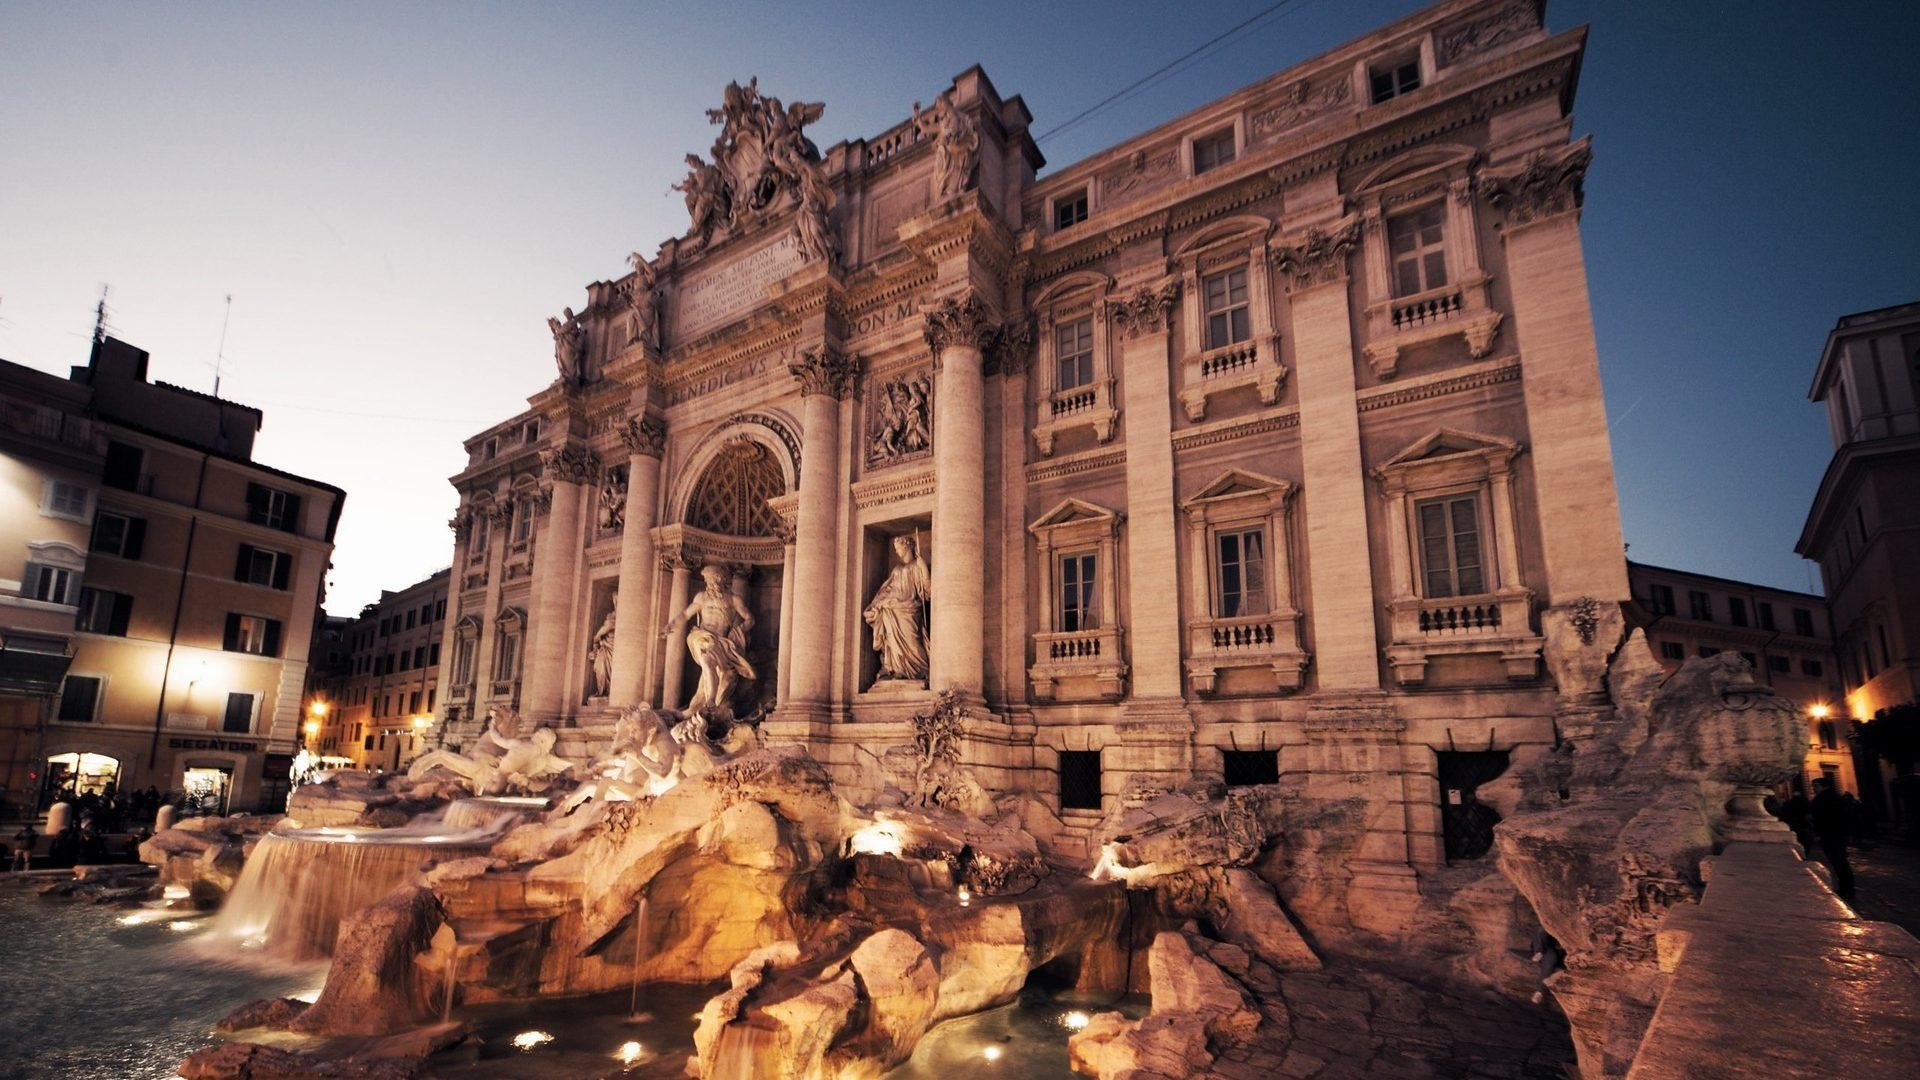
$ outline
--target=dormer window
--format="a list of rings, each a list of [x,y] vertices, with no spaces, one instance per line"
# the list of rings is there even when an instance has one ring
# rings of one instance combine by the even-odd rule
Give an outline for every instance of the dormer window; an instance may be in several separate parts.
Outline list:
[[[1054,230],[1058,231],[1067,229],[1088,220],[1090,206],[1087,188],[1083,187],[1075,191],[1056,197],[1053,203]]]
[[[1387,222],[1388,246],[1392,267],[1395,297],[1409,296],[1444,287],[1447,283],[1442,204],[1434,203],[1413,212],[1389,218]]]
[[[1369,69],[1370,98],[1372,104],[1380,104],[1419,88],[1421,84],[1418,57],[1409,57],[1401,61],[1375,65]]]
[[[1231,126],[1195,138],[1192,142],[1193,175],[1199,175],[1232,162],[1236,156],[1235,136]]]

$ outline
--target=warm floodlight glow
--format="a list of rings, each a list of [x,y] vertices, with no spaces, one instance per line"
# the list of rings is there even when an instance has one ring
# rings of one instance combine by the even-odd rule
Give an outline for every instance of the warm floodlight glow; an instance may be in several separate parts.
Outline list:
[[[320,700],[315,700],[310,704],[309,709],[310,714],[317,719],[323,718],[328,714],[329,706],[327,702]]]
[[[982,1049],[982,1055],[987,1061],[992,1062],[999,1060],[1003,1052],[1001,1047],[997,1045],[988,1045]]]
[[[530,1051],[553,1041],[554,1036],[548,1032],[536,1030],[532,1030],[519,1033],[512,1038],[512,1045],[523,1051]]]
[[[317,720],[309,720],[303,726],[303,730],[309,739],[317,737],[321,729],[321,723]]]
[[[186,886],[180,885],[168,885],[163,888],[163,897],[167,900],[187,899],[191,894],[191,890]]]
[[[424,715],[420,715],[412,718],[412,725],[416,732],[423,732],[429,728],[433,722],[431,717]]]
[[[963,884],[957,888],[957,898],[959,906],[965,907],[969,906],[972,898],[972,894],[967,886]]]
[[[1089,1026],[1091,1017],[1085,1012],[1076,1010],[1067,1013],[1061,1019],[1062,1025],[1070,1031],[1082,1031]]]
[[[188,920],[173,920],[168,923],[168,928],[175,932],[187,932],[193,930],[196,924],[192,921]]]
[[[877,823],[866,826],[854,833],[850,840],[850,848],[853,853],[898,856],[903,852],[903,844],[898,834],[889,826],[883,823]]]
[[[617,1056],[623,1065],[631,1066],[641,1059],[645,1049],[638,1041],[627,1041],[619,1049]]]
[[[1827,704],[1819,703],[1810,707],[1809,712],[1812,717],[1817,720],[1826,720],[1831,714],[1831,708]]]

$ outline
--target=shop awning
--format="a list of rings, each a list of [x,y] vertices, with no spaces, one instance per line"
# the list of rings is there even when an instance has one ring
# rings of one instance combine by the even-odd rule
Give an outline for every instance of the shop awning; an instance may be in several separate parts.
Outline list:
[[[58,693],[71,661],[67,639],[59,637],[12,633],[0,639],[0,693],[33,696],[50,697]]]

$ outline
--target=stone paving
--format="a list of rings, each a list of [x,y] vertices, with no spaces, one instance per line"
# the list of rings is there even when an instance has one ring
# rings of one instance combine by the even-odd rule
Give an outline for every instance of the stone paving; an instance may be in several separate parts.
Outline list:
[[[1325,971],[1278,973],[1256,959],[1240,977],[1259,1002],[1266,1019],[1249,1045],[1225,1051],[1208,1075],[1230,1080],[1385,1078],[1561,1078],[1573,1075],[1574,1053],[1564,1019],[1549,1006],[1530,1007],[1468,990],[1443,991],[1426,988],[1382,972],[1333,966]]]
[[[1854,908],[1864,918],[1893,923],[1920,937],[1920,845],[1906,840],[1883,839],[1870,841],[1870,846],[1853,848],[1848,856],[1856,877]]]

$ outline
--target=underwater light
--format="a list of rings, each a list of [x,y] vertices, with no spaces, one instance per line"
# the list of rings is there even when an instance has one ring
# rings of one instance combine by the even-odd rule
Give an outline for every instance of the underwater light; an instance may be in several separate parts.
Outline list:
[[[864,827],[854,833],[849,840],[850,850],[857,854],[871,854],[897,856],[903,852],[903,843],[898,834],[887,825],[875,823]]]
[[[623,1044],[616,1055],[623,1065],[631,1066],[640,1060],[645,1051],[643,1045],[636,1041],[628,1041]]]
[[[530,1030],[515,1035],[511,1041],[513,1046],[523,1051],[531,1051],[554,1040],[554,1036],[548,1032],[536,1030]]]
[[[1075,1010],[1067,1013],[1061,1019],[1062,1025],[1070,1031],[1080,1031],[1086,1029],[1090,1023],[1090,1016],[1082,1011]]]
[[[987,1061],[992,1062],[999,1060],[1002,1055],[1002,1048],[997,1045],[988,1045],[982,1049],[982,1055]]]
[[[178,932],[185,932],[193,930],[196,924],[192,921],[188,920],[173,920],[168,923],[168,928],[173,931]]]

